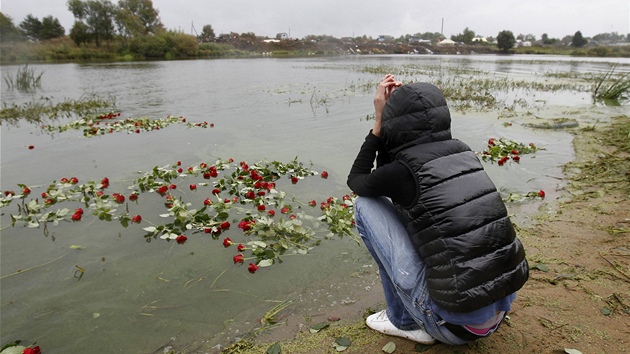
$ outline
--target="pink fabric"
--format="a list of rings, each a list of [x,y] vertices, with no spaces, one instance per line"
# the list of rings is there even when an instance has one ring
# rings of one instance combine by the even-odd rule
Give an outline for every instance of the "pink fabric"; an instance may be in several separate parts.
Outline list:
[[[481,324],[475,325],[464,325],[463,327],[472,333],[480,336],[484,336],[488,334],[500,324],[503,319],[505,315],[505,311],[501,311],[487,321]]]

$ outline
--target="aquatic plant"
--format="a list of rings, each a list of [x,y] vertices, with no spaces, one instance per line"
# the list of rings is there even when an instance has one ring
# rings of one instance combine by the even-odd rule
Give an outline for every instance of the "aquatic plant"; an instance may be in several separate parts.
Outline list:
[[[38,123],[46,119],[53,120],[64,117],[83,116],[94,114],[115,107],[115,97],[104,98],[96,95],[82,97],[78,99],[67,99],[58,103],[53,103],[53,98],[47,97],[42,97],[37,101],[33,101],[18,105],[14,103],[8,105],[3,102],[0,112],[0,125],[6,122],[16,122],[22,119],[32,122]]]
[[[6,74],[4,77],[5,82],[10,90],[16,89],[21,92],[32,92],[41,87],[41,79],[43,72],[36,74],[34,69],[28,67],[28,63],[19,67],[14,78],[11,74]]]
[[[617,100],[630,98],[630,72],[621,75],[614,79],[614,73],[617,65],[615,65],[603,75],[597,78],[593,87],[593,93],[592,95],[594,100]]]

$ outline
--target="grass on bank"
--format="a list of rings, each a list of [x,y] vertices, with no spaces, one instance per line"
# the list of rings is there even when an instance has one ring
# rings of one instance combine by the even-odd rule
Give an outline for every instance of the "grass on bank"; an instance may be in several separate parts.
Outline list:
[[[597,100],[618,100],[628,98],[630,98],[630,72],[615,77],[614,73],[617,66],[613,66],[606,74],[597,79],[596,83],[593,89],[593,98]]]

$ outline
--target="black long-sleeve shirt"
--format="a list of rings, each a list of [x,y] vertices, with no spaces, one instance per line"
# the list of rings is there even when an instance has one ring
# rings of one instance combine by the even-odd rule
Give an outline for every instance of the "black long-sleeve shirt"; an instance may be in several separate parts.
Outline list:
[[[390,162],[389,157],[380,138],[369,132],[353,164],[349,174],[347,183],[351,190],[360,196],[385,196],[390,198],[395,202],[408,207],[413,201],[416,194],[416,182],[412,173],[404,164],[399,161]],[[373,172],[375,158],[377,161],[377,167]]]

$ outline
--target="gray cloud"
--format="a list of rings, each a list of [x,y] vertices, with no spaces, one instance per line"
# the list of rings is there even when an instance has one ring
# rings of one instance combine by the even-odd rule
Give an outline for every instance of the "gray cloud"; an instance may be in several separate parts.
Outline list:
[[[615,32],[626,34],[630,32],[630,2],[626,0],[532,0],[525,1],[497,0],[478,1],[470,0],[435,1],[395,0],[389,2],[369,0],[321,0],[317,1],[277,0],[236,0],[222,1],[194,0],[153,0],[154,7],[158,9],[163,22],[167,28],[191,33],[192,24],[199,32],[204,24],[211,24],[217,33],[238,32],[252,32],[264,36],[274,36],[279,32],[290,32],[292,37],[300,38],[310,34],[325,34],[337,37],[366,35],[374,37],[383,34],[397,36],[422,32],[440,32],[444,21],[444,34],[448,36],[462,32],[466,27],[483,36],[496,36],[501,30],[510,30],[515,34],[534,34],[538,39],[544,33],[556,38],[571,35],[579,30],[587,37],[606,32]],[[1,11],[12,18],[17,25],[29,12],[40,18],[50,15],[58,18],[67,31],[72,27],[73,18],[66,5],[67,0],[2,0]]]

